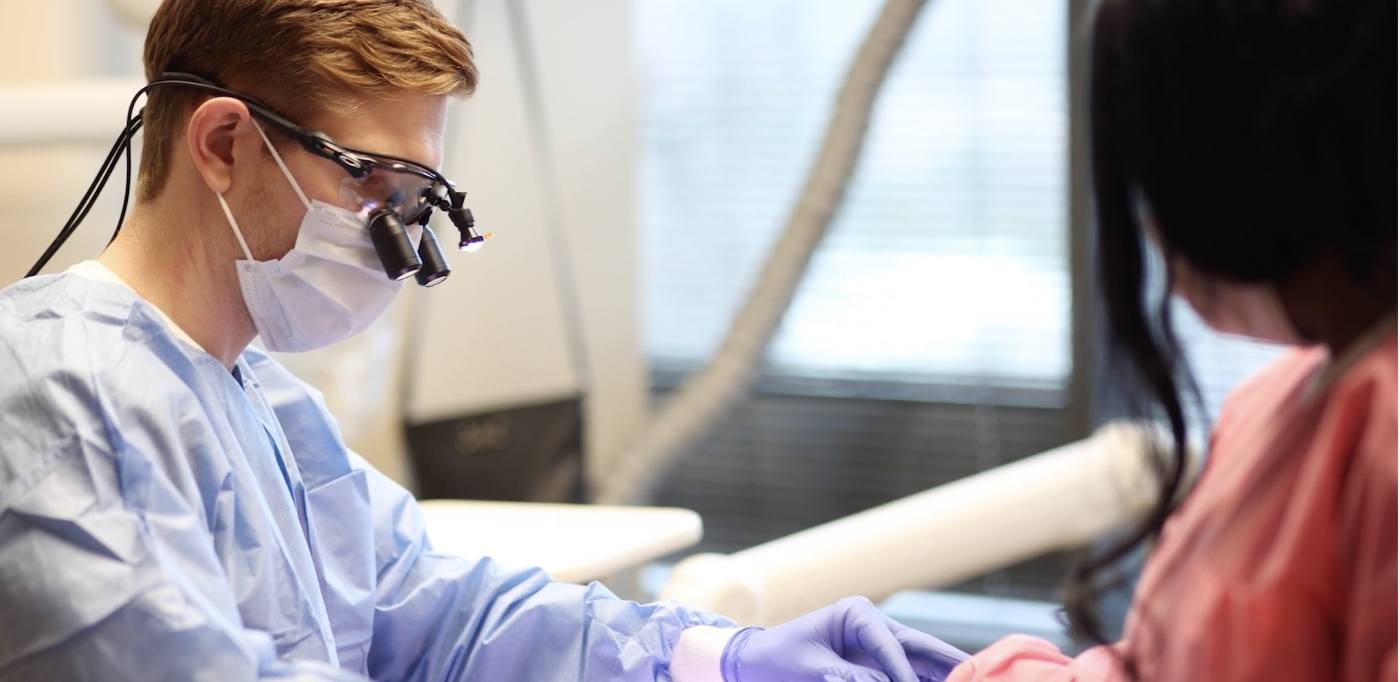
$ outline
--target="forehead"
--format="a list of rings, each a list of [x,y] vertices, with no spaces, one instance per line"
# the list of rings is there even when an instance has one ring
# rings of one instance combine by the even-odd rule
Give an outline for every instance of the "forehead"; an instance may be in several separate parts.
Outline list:
[[[368,152],[390,155],[418,162],[434,169],[440,168],[442,161],[443,130],[445,126],[447,101],[444,96],[393,99],[360,99],[353,107],[343,110],[326,112],[309,122],[312,128],[325,133],[338,143]]]

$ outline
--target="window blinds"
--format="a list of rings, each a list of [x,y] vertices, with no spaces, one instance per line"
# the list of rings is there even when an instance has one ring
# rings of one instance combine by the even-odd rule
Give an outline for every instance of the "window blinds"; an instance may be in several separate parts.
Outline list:
[[[770,350],[770,370],[789,375],[915,378],[935,382],[1061,386],[1070,372],[1070,317],[1067,243],[1066,40],[1064,0],[937,0],[926,9],[882,94],[857,179]],[[825,123],[830,101],[860,37],[880,6],[875,0],[709,0],[703,3],[649,2],[637,4],[637,61],[642,92],[643,124],[639,178],[645,349],[658,367],[694,366],[712,351],[784,220]]]

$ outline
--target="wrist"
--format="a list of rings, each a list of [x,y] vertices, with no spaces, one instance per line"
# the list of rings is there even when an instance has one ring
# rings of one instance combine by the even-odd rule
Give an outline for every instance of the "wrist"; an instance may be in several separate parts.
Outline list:
[[[720,627],[705,625],[697,625],[684,629],[673,648],[668,666],[670,677],[674,682],[724,682],[721,672],[723,654],[729,642],[740,629],[733,627]]]

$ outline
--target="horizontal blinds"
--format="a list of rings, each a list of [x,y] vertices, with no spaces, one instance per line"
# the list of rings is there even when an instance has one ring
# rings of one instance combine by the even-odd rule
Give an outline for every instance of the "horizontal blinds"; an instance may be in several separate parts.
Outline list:
[[[828,237],[820,249],[770,352],[770,367],[790,375],[852,374],[1060,385],[1069,373],[1069,287],[1066,226],[1066,131],[1064,1],[938,0],[928,6],[882,92],[859,173]],[[658,364],[695,364],[713,350],[783,222],[823,130],[835,88],[880,3],[866,0],[708,0],[704,3],[638,2],[637,53],[643,100],[643,139],[639,181],[646,350]]]

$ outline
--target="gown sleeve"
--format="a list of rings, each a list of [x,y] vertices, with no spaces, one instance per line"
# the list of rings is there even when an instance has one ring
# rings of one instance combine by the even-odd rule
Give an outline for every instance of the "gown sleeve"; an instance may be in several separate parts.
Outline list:
[[[536,682],[591,680],[673,680],[670,664],[684,629],[701,626],[727,626],[731,623],[711,613],[670,603],[644,605],[619,599],[601,584],[579,585],[554,582],[540,569],[510,569],[485,556],[462,557],[434,551],[427,537],[421,510],[413,495],[346,447],[320,394],[277,363],[255,353],[252,365],[295,451],[344,451],[351,469],[362,472],[367,488],[374,557],[373,612],[367,661],[369,675],[376,680],[529,680]],[[309,461],[302,465],[303,473],[313,466]]]
[[[540,569],[511,570],[486,557],[456,557],[434,552],[426,536],[418,503],[405,490],[371,467],[367,467],[379,569],[369,669],[375,679],[412,680],[520,679],[543,682],[573,680],[670,680],[669,664],[682,632],[689,627],[731,625],[720,616],[670,603],[644,605],[618,599],[601,584],[579,585],[554,582]]]

